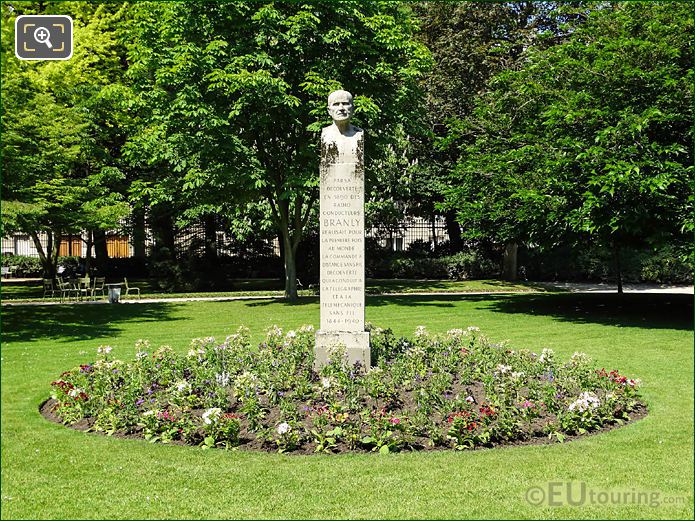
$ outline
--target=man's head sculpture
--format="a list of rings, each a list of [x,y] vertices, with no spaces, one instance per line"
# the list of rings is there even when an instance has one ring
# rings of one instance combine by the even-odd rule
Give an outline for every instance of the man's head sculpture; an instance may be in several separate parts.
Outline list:
[[[348,124],[354,113],[353,97],[352,94],[344,90],[337,90],[328,95],[328,113],[336,124]]]

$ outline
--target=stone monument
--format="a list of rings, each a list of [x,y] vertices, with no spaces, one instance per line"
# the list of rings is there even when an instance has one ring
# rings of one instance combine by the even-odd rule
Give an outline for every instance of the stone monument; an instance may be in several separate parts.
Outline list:
[[[328,111],[333,120],[333,124],[323,129],[321,137],[320,180],[320,328],[316,334],[315,358],[317,367],[323,365],[330,356],[331,348],[340,345],[344,346],[350,363],[360,362],[369,369],[370,363],[369,333],[364,330],[365,298],[364,180],[364,131],[350,124],[354,110],[352,94],[339,89],[328,96]]]

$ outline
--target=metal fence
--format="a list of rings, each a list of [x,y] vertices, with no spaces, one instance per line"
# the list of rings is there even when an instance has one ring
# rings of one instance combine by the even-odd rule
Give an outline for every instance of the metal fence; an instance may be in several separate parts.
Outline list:
[[[365,230],[365,237],[375,239],[383,246],[398,251],[406,250],[414,243],[418,241],[429,244],[431,248],[448,239],[444,217],[438,217],[433,221],[420,218],[407,219],[390,228],[375,227]],[[205,226],[201,223],[195,223],[184,227],[180,227],[175,230],[175,242],[178,255],[187,254],[195,256],[203,256],[205,249]],[[17,234],[2,238],[2,253],[6,254],[38,257],[38,252],[31,237],[26,234]],[[108,256],[114,258],[131,257],[134,252],[131,236],[121,232],[111,232],[106,235]],[[60,246],[60,255],[86,256],[86,243],[84,234],[65,237]],[[219,254],[234,255],[239,252],[239,243],[235,242],[232,236],[218,226],[215,236],[215,246]],[[264,248],[269,254],[280,255],[280,248],[277,238],[258,242],[255,247],[259,249]],[[151,230],[146,227],[145,246],[147,253],[151,252],[155,242]],[[46,235],[42,233],[38,236],[45,250],[47,244]]]
[[[421,218],[411,218],[400,222],[392,228],[376,227],[366,230],[366,237],[376,239],[381,246],[388,247],[396,251],[402,251],[406,250],[414,243],[418,241],[429,244],[432,250],[439,244],[449,239],[444,218],[438,216],[433,220],[428,220]]]

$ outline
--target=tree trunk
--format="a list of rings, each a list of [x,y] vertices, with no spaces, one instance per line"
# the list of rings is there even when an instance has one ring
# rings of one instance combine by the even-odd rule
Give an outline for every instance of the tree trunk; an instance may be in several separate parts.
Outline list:
[[[462,251],[463,247],[463,243],[460,226],[456,220],[456,216],[455,211],[451,210],[444,215],[451,249],[451,253],[456,253]]]
[[[172,216],[170,213],[163,213],[153,212],[152,227],[156,248],[159,254],[165,247],[168,251],[163,257],[168,258],[172,260],[176,260],[176,253],[175,234]]]
[[[204,234],[205,248],[204,253],[206,262],[208,266],[213,267],[217,266],[218,257],[217,240],[217,222],[215,214],[209,214],[204,217]]]
[[[293,302],[298,299],[297,286],[296,254],[296,249],[292,246],[292,242],[289,235],[289,230],[283,230],[284,257],[285,277],[285,298]]]
[[[106,237],[106,232],[103,230],[93,230],[93,236],[95,255],[95,264],[100,276],[104,276],[108,259],[108,253]]]
[[[138,207],[133,209],[133,247],[134,257],[142,259],[146,257],[145,234],[145,214],[143,208]]]
[[[518,244],[515,242],[509,242],[505,245],[505,249],[503,259],[503,280],[512,281],[517,280],[517,262]]]
[[[285,250],[285,243],[284,241],[283,234],[281,233],[277,235],[277,236],[279,247],[279,256],[284,266]]]
[[[57,268],[60,248],[62,237],[62,233],[56,230],[54,240],[51,241],[51,232],[48,232],[49,241],[48,242],[49,257],[51,261],[51,269],[52,277],[54,277],[57,272]]]
[[[91,261],[93,245],[93,230],[87,230],[86,251],[85,270],[86,274],[90,274],[91,268]]]
[[[614,250],[616,266],[616,270],[617,286],[618,294],[623,294],[622,270],[620,246],[618,244],[614,244]]]
[[[283,199],[278,193],[277,204],[273,198],[267,199],[270,203],[279,234],[281,252],[284,258],[285,278],[285,298],[293,302],[298,299],[297,288],[297,258],[296,254],[302,237],[302,232],[308,220],[313,205],[318,199],[318,190],[308,198],[304,214],[302,214],[305,199],[299,194],[294,201],[294,208],[291,212],[289,199]]]
[[[42,245],[37,231],[31,231],[30,235],[34,243],[36,249],[39,255],[40,261],[42,265],[44,278],[49,278],[54,279],[56,275],[56,271],[53,265],[52,260],[50,257],[50,249],[52,238],[51,232],[47,232],[48,238],[48,250],[49,254],[48,256]]]

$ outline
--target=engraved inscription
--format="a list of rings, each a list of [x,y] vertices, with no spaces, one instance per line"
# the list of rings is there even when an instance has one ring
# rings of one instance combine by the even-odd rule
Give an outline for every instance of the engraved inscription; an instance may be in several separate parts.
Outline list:
[[[334,147],[332,143],[322,143],[322,150],[326,155],[321,158],[320,208],[320,299],[321,331],[364,331],[364,185],[360,153],[363,148],[362,132],[349,140],[338,137],[338,146]],[[331,137],[323,135],[322,141]]]

